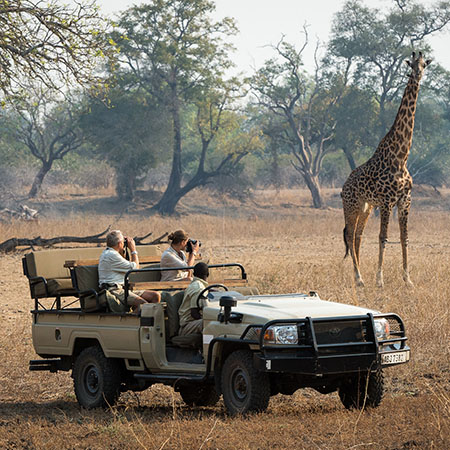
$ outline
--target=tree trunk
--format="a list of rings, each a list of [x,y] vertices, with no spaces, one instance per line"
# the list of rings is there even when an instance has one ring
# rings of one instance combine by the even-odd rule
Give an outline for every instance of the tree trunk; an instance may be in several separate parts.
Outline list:
[[[303,173],[303,177],[307,185],[307,186],[311,193],[313,203],[313,207],[317,209],[324,207],[323,199],[322,199],[318,177],[309,173]]]
[[[349,164],[351,171],[352,171],[356,168],[356,164],[352,154],[348,148],[347,146],[343,147],[343,150]]]
[[[176,90],[176,86],[172,87],[171,110],[174,136],[173,151],[173,155],[171,172],[168,185],[162,197],[153,209],[162,214],[165,215],[173,214],[178,198],[173,206],[172,205],[177,194],[180,189],[181,185],[182,172],[181,167],[181,152],[182,148],[181,139],[181,131],[180,110],[179,99]]]
[[[123,169],[116,169],[116,192],[119,199],[132,201],[135,193],[136,187],[136,179],[134,170],[132,174],[131,171]]]
[[[271,159],[270,171],[271,183],[275,188],[277,193],[280,191],[281,181],[279,163],[279,159],[278,148],[272,140],[270,147]]]
[[[153,209],[157,212],[162,215],[172,215],[175,213],[175,209],[179,201],[183,196],[184,194],[181,193],[181,190],[171,191],[166,190],[163,197],[152,209]]]
[[[32,198],[36,197],[41,188],[43,181],[46,175],[50,170],[52,166],[53,161],[43,162],[42,166],[39,170],[34,180],[31,188],[28,194],[28,198]]]

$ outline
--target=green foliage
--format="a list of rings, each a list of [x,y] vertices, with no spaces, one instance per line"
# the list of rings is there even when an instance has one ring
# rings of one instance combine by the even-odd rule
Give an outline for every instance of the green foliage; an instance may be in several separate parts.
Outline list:
[[[416,115],[414,137],[408,164],[409,171],[413,177],[414,183],[419,184],[426,184],[436,188],[441,187],[450,181],[450,156],[448,149],[450,146],[450,124],[446,117],[446,112],[444,107],[431,100],[427,100],[421,102]]]
[[[388,104],[397,101],[402,96],[405,83],[405,60],[410,56],[412,51],[417,49],[423,51],[427,58],[432,56],[431,48],[427,43],[427,37],[447,27],[450,21],[450,1],[440,1],[428,7],[416,1],[394,1],[392,8],[383,11],[363,6],[362,0],[349,0],[344,5],[341,11],[336,14],[333,24],[331,37],[328,47],[328,58],[344,65],[348,74],[352,76],[355,84],[372,92],[380,107],[380,134],[386,132],[391,122]]]
[[[96,156],[106,160],[115,169],[117,176],[117,194],[123,198],[132,198],[138,184],[138,179],[145,174],[150,167],[154,167],[160,162],[165,160],[170,143],[170,129],[164,108],[155,105],[149,97],[139,92],[125,92],[120,88],[111,92],[109,106],[96,99],[91,99],[89,110],[82,118],[82,125],[91,145],[88,149]]]
[[[171,173],[167,189],[154,209],[163,214],[172,214],[180,198],[194,188],[206,184],[209,179],[234,168],[248,151],[248,142],[243,138],[244,146],[227,142],[227,150],[215,151],[220,147],[222,130],[233,129],[232,122],[226,112],[231,106],[239,85],[235,80],[224,81],[224,73],[233,65],[228,55],[232,47],[223,39],[237,32],[233,20],[227,18],[216,22],[210,17],[215,7],[210,0],[156,0],[151,3],[130,8],[122,14],[111,37],[120,46],[122,67],[118,72],[122,85],[138,87],[149,94],[154,101],[166,106],[170,114],[173,133]],[[199,144],[198,150],[185,152],[186,139]],[[192,112],[195,108],[195,118],[190,122],[184,122],[183,111]],[[199,141],[188,136],[194,130],[199,136]],[[191,130],[185,129],[186,124],[190,124]]]
[[[333,144],[337,149],[342,149],[346,157],[351,170],[357,166],[355,160],[361,152],[364,147],[370,146],[375,149],[379,139],[377,132],[378,128],[378,115],[379,111],[378,106],[373,97],[367,90],[360,89],[356,86],[349,86],[344,89],[343,94],[336,106],[333,113],[336,123],[334,134]]]

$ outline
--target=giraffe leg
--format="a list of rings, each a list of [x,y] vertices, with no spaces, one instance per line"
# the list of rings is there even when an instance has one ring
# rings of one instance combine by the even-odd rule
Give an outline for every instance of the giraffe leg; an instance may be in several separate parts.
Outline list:
[[[355,248],[355,234],[358,222],[359,217],[356,211],[351,214],[345,214],[345,239],[349,249],[352,258],[354,271],[355,281],[357,286],[365,286],[360,272],[358,257],[357,259]]]
[[[376,282],[378,287],[382,288],[384,285],[382,265],[383,267],[383,264],[385,247],[387,240],[390,215],[392,207],[389,205],[385,205],[380,208],[380,223],[379,246],[379,251],[378,268]]]
[[[373,208],[373,206],[366,204],[359,218],[356,229],[355,238],[355,255],[359,266],[360,264],[360,250],[362,239],[363,232],[367,223],[369,217]]]
[[[410,191],[408,194],[398,202],[398,217],[400,232],[400,239],[402,248],[403,268],[403,279],[405,283],[408,287],[414,287],[414,286],[410,279],[408,267],[408,219],[411,200]]]

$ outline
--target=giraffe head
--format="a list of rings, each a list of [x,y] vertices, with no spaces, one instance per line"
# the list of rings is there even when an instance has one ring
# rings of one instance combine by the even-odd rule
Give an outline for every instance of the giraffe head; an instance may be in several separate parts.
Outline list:
[[[419,56],[417,58],[415,52],[413,52],[412,55],[412,60],[410,61],[406,61],[407,64],[411,67],[412,71],[411,76],[418,80],[420,80],[422,76],[424,70],[431,62],[431,60],[424,60],[422,53],[423,52],[419,52]]]

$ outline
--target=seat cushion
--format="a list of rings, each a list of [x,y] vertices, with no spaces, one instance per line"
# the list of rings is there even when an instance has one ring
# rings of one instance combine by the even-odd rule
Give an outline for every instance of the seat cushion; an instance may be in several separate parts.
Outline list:
[[[128,312],[129,308],[121,303],[118,298],[107,290],[102,290],[98,292],[98,305],[95,294],[80,298],[81,309],[85,312],[99,312],[108,311],[117,313],[121,313]]]
[[[71,278],[59,278],[57,279],[53,279],[47,280],[48,296],[51,297],[59,295],[64,296],[72,296],[76,294],[76,290],[73,288]],[[34,296],[40,298],[47,297],[45,286],[43,282],[39,282],[33,286],[35,287],[32,292],[34,292]]]
[[[183,348],[193,348],[200,349],[202,345],[202,335],[201,333],[197,333],[195,334],[186,335],[180,336],[176,336],[172,337],[171,341],[173,345]]]

